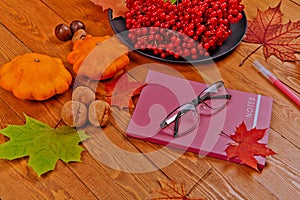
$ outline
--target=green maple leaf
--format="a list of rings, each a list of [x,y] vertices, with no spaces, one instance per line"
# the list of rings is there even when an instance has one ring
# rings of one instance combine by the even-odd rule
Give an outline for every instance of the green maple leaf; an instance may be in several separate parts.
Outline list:
[[[51,170],[54,170],[56,163],[59,159],[65,162],[75,161],[80,162],[81,153],[84,149],[77,144],[89,137],[82,131],[77,131],[73,128],[65,126],[55,129],[52,128],[48,125],[25,115],[26,121],[26,125],[9,125],[4,129],[0,131],[0,132],[11,139],[7,142],[0,145],[0,158],[11,160],[24,157],[29,156],[28,165],[32,167],[33,169],[39,176]]]

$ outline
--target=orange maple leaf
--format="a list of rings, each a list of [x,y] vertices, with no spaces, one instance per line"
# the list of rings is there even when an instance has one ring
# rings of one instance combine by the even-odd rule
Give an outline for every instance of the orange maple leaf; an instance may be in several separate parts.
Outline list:
[[[258,129],[254,128],[248,131],[244,122],[244,120],[236,129],[235,133],[234,135],[230,135],[230,138],[236,142],[227,147],[225,151],[226,151],[229,160],[230,159],[236,157],[238,157],[241,161],[241,163],[249,166],[257,170],[258,170],[257,161],[254,157],[254,156],[259,155],[265,157],[269,155],[272,155],[277,154],[266,146],[266,144],[258,143],[259,140],[262,139],[265,134],[266,129]]]
[[[113,18],[119,17],[121,16],[125,17],[125,13],[129,10],[128,9],[126,6],[126,0],[93,0],[89,0],[92,2],[96,5],[102,6],[103,10],[110,9],[112,9]]]
[[[141,91],[146,85],[146,83],[139,82],[131,80],[130,82],[129,78],[130,79],[127,73],[123,73],[118,76],[109,84],[105,84],[106,91],[108,95],[106,98],[106,100],[109,104],[113,106],[117,106],[122,109],[123,108],[134,108],[134,104],[132,98],[137,95],[139,95]]]
[[[295,53],[300,52],[300,41],[299,37],[300,33],[300,21],[294,22],[289,21],[285,24],[282,24],[282,17],[283,15],[280,9],[281,1],[277,6],[273,8],[269,7],[267,10],[263,11],[258,10],[256,18],[252,21],[248,20],[249,25],[245,36],[243,40],[245,42],[260,44],[263,46],[263,52],[266,59],[273,55],[280,59],[282,62],[287,61],[296,61],[298,60]],[[259,49],[258,47],[252,54]],[[251,55],[250,54],[247,58]]]

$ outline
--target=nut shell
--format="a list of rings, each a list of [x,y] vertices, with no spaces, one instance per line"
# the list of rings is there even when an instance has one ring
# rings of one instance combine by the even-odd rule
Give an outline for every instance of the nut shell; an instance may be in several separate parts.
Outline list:
[[[86,123],[87,119],[87,108],[83,103],[76,101],[69,101],[65,103],[61,110],[61,116],[63,121],[68,125],[72,127],[81,127]]]
[[[94,100],[90,105],[88,111],[88,116],[90,123],[94,125],[94,126],[98,126],[102,127],[106,126],[108,122],[111,115],[111,109],[110,105],[106,102],[102,100]]]
[[[83,40],[85,39],[83,38],[85,38],[87,34],[85,30],[84,29],[81,29],[77,30],[74,34],[72,38],[72,41],[73,43],[80,39]]]
[[[78,87],[73,91],[72,96],[72,100],[74,101],[78,101],[82,103],[88,107],[91,102],[95,100],[95,93],[89,88],[84,86],[80,86]]]
[[[55,34],[58,39],[62,41],[66,41],[72,38],[72,32],[69,26],[63,23],[59,24],[55,27]]]
[[[85,29],[85,24],[81,21],[79,20],[75,20],[71,22],[70,25],[70,29],[73,34],[80,29],[86,30]]]

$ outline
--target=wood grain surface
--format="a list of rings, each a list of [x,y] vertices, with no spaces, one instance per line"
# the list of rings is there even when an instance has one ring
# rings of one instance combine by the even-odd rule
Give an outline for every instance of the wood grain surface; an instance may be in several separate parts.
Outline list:
[[[252,62],[257,59],[300,96],[300,62],[282,62],[273,56],[266,60],[263,55],[262,48],[248,58],[240,68],[239,63],[260,45],[242,42],[235,50],[225,57],[216,61],[212,64],[198,64],[193,66],[189,64],[176,64],[157,61],[134,52],[129,52],[130,63],[126,69],[127,73],[134,79],[138,81],[143,81],[149,69],[175,75],[179,74],[188,79],[203,82],[212,82],[221,78],[228,88],[269,96],[274,99],[273,106],[269,142],[268,146],[278,154],[267,157],[267,163],[264,171],[258,172],[249,167],[191,153],[169,148],[135,139],[126,137],[125,132],[131,113],[125,109],[112,108],[114,115],[104,129],[93,127],[86,127],[87,133],[95,139],[87,141],[81,145],[88,149],[82,153],[82,162],[65,163],[58,160],[55,170],[43,175],[39,179],[31,168],[27,166],[28,157],[11,161],[0,160],[0,200],[29,199],[146,199],[151,193],[160,189],[159,179],[170,180],[184,184],[188,191],[192,188],[189,196],[207,199],[300,199],[300,116],[299,107],[267,80],[252,66]],[[61,58],[68,69],[76,78],[71,65],[67,63],[66,56],[72,49],[72,41],[64,42],[60,41],[55,37],[54,30],[56,25],[63,22],[68,24],[75,19],[83,20],[86,25],[88,33],[95,36],[114,35],[108,20],[108,13],[88,0],[70,0],[66,1],[50,0],[1,0],[0,5],[0,67],[17,56],[29,52],[35,52]],[[0,129],[6,128],[8,124],[24,125],[25,121],[24,113],[48,124],[53,127],[61,120],[60,111],[64,103],[72,99],[72,85],[67,92],[42,102],[36,101],[21,100],[15,97],[12,93],[0,88]],[[257,9],[264,10],[278,5],[279,1],[265,0],[261,1],[249,0],[243,0],[246,15],[248,19],[254,19],[257,13]],[[281,7],[284,22],[300,20],[300,0],[282,0]],[[148,167],[153,170],[136,173],[142,167]],[[0,143],[5,143],[9,139],[0,134]],[[168,165],[162,167],[163,161],[172,160]],[[161,152],[161,157],[154,156],[157,151]],[[111,148],[100,148],[106,147],[109,141]],[[99,147],[101,151],[89,147]]]

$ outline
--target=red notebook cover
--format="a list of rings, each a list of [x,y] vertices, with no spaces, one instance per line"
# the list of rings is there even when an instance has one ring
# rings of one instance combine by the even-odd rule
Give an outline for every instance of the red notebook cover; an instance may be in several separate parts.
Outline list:
[[[202,83],[191,81],[185,79],[172,76],[153,71],[149,71],[145,81],[148,85],[143,88],[134,112],[127,129],[127,136],[132,137],[159,144],[184,150],[193,152],[198,154],[205,155],[220,159],[227,160],[227,156],[225,150],[232,141],[229,137],[222,136],[221,131],[229,135],[234,133],[236,129],[243,121],[248,129],[254,128],[263,129],[269,128],[270,124],[272,107],[272,100],[270,97],[234,90],[228,90],[232,97],[227,105],[223,109],[212,115],[200,115],[200,121],[197,127],[187,134],[176,138],[173,137],[173,130],[168,128],[160,129],[159,125],[169,112],[180,105],[189,102],[201,93],[208,85]],[[265,164],[265,158],[261,156],[255,156],[258,162],[258,166],[261,170]],[[267,144],[269,134],[269,130],[267,129],[265,135],[259,142]],[[231,162],[241,163],[239,158],[230,159]]]

